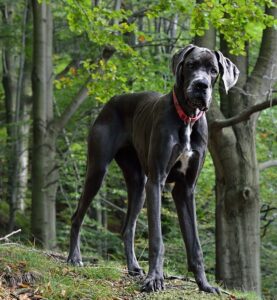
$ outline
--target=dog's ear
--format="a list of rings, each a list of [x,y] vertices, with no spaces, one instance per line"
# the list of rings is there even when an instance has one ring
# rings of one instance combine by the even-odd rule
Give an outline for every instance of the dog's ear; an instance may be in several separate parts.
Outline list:
[[[172,65],[172,71],[176,79],[176,82],[177,86],[180,86],[181,84],[182,64],[186,57],[196,46],[189,44],[189,45],[181,49],[173,55],[172,62],[171,67]]]
[[[229,89],[231,89],[236,83],[238,79],[240,71],[239,73],[239,71],[235,64],[231,62],[232,61],[225,57],[224,56],[220,51],[215,51],[215,54],[217,58],[219,65],[221,76],[222,80],[224,84],[226,93],[228,93]]]

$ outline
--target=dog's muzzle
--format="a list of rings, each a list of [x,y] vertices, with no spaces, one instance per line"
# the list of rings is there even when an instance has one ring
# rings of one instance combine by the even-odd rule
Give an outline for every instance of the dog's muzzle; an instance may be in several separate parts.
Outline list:
[[[211,90],[209,82],[207,79],[197,79],[193,81],[192,82],[187,89],[188,103],[191,107],[196,109],[196,108],[202,111],[207,111],[210,103],[211,95]]]

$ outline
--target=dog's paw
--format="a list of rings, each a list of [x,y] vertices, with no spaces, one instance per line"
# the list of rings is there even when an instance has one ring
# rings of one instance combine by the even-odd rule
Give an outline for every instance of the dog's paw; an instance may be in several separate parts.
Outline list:
[[[85,266],[84,265],[81,259],[72,258],[68,258],[67,260],[67,264],[74,266],[81,267]]]
[[[136,276],[141,277],[145,275],[145,274],[144,270],[138,267],[136,267],[128,270],[128,274],[131,276]]]
[[[200,286],[199,287],[200,290],[206,292],[206,293],[210,293],[214,294],[221,295],[221,293],[219,289],[220,288],[214,287],[212,286],[207,283],[205,284],[204,284]]]
[[[159,276],[147,276],[143,283],[141,290],[143,292],[154,292],[164,290],[164,278]]]

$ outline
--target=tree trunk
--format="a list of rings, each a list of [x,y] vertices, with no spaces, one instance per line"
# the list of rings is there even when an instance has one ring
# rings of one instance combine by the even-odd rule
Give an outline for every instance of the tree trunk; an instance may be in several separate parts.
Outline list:
[[[195,44],[200,47],[205,47],[210,49],[214,49],[216,44],[216,32],[214,28],[212,27],[210,27],[207,31],[206,29],[205,35],[201,36],[196,36],[194,39],[194,44]]]
[[[210,24],[209,29],[206,30],[203,36],[195,36],[194,39],[193,43],[200,47],[205,47],[210,49],[214,49],[216,45],[216,31],[214,27]],[[196,3],[198,4],[200,4],[204,1],[202,0],[197,0]]]
[[[25,61],[26,45],[26,28],[29,8],[26,0],[22,18],[22,36],[21,43],[16,46],[10,43],[8,38],[4,45],[2,54],[3,70],[3,84],[5,95],[6,116],[7,128],[7,154],[8,176],[8,182],[7,201],[9,204],[9,226],[8,231],[12,231],[15,224],[15,214],[17,210],[24,211],[25,201],[25,195],[27,187],[28,171],[28,145],[29,123],[30,116],[27,102],[24,99],[25,97],[23,85],[29,75],[24,70],[26,65]],[[6,4],[1,6],[1,10],[3,15],[3,21],[5,25],[10,27],[10,31],[19,22],[17,18],[19,14],[18,7],[13,4]],[[20,53],[17,52],[17,48],[20,48]]]
[[[256,146],[255,142],[256,130],[256,122],[259,114],[254,114],[249,120],[230,127],[218,130],[211,128],[210,133],[209,146],[214,162],[216,173],[216,279],[222,282],[229,288],[254,291],[261,294],[260,275],[260,213],[259,190],[259,170],[256,155]],[[226,96],[221,92],[220,110],[215,103],[208,115],[209,123],[216,119],[232,117],[245,108],[266,100],[274,82],[276,82],[277,68],[273,69],[272,66],[276,66],[277,60],[276,30],[268,28],[264,31],[258,60],[250,77],[248,73],[248,67],[247,58],[228,56],[239,68],[241,72],[240,78],[236,86]],[[267,13],[276,14],[276,9],[267,9]],[[223,42],[222,52],[226,51],[226,46]]]
[[[7,147],[6,151],[7,155],[7,164],[8,166],[7,171],[8,175],[7,196],[7,201],[9,204],[10,209],[9,222],[9,231],[13,229],[14,223],[14,215],[16,199],[14,175],[15,166],[16,148],[15,144],[16,140],[15,138],[16,134],[15,115],[16,117],[16,61],[14,53],[10,49],[9,40],[2,49],[2,57],[3,75],[2,79],[3,87],[5,95],[5,109],[6,113],[7,133]],[[14,10],[12,5],[5,4],[1,8],[3,23],[7,25],[11,25],[13,21],[14,14]]]
[[[25,62],[23,80],[23,84],[21,96],[20,119],[20,125],[18,129],[18,161],[17,196],[17,209],[22,212],[25,210],[25,201],[27,189],[29,171],[28,167],[29,163],[29,146],[30,126],[31,104],[32,91],[31,90],[31,70],[30,61]]]
[[[16,160],[17,156],[18,142],[17,138],[18,134],[17,121],[18,112],[17,93],[17,80],[18,76],[17,72],[18,62],[16,52],[13,46],[11,45],[9,40],[7,40],[3,47],[2,54],[3,77],[2,81],[5,95],[5,108],[6,112],[7,134],[7,163],[8,167],[7,170],[8,176],[7,201],[9,205],[9,218],[8,231],[12,231],[14,226],[17,197],[17,164]],[[6,4],[1,7],[3,18],[3,23],[7,26],[13,26],[14,19],[15,15],[14,6],[13,4]]]
[[[16,209],[23,212],[25,208],[25,199],[27,190],[28,176],[29,148],[30,119],[31,97],[32,93],[31,88],[31,60],[27,53],[28,53],[27,49],[31,48],[31,38],[27,36],[27,25],[30,21],[30,11],[29,0],[25,1],[25,6],[23,15],[21,53],[20,58],[17,89],[18,119],[20,122],[18,126],[17,151],[16,161],[17,167],[17,179],[16,177],[17,184]]]
[[[260,214],[259,191],[259,173],[256,155],[255,135],[256,123],[259,114],[255,114],[248,120],[233,126],[220,129],[210,126],[209,131],[209,147],[214,163],[216,175],[216,279],[229,288],[254,291],[260,294],[261,290],[260,277]],[[237,65],[241,72],[239,80],[235,87],[226,95],[220,84],[220,106],[214,100],[207,115],[209,126],[217,119],[229,118],[236,115],[245,108],[263,101],[268,97],[270,89],[276,81],[277,68],[272,67],[277,65],[277,46],[275,42],[277,38],[276,29],[268,28],[264,30],[259,56],[251,76],[248,73],[248,64],[247,57],[235,57],[229,54],[224,40],[221,44],[221,51]],[[211,29],[203,37],[197,38],[195,42],[199,45],[214,48],[211,44],[215,39],[211,37]],[[276,16],[276,9],[272,8],[265,12]]]
[[[260,293],[260,233],[259,212],[260,208],[259,197],[258,167],[256,158],[255,129],[256,125],[253,117],[248,121],[240,123],[230,128],[221,129],[221,132],[212,131],[210,135],[210,149],[214,162],[216,173],[216,277],[218,281],[222,281],[228,288],[238,288],[244,290],[252,290]],[[247,73],[247,57],[231,57],[228,55],[241,71],[241,75],[236,87],[232,89],[228,95],[224,95],[223,88],[220,90],[221,98],[220,107],[223,115],[228,118],[237,114],[244,108],[253,105],[253,98],[246,95],[242,95],[241,92],[244,88],[248,74]],[[226,45],[222,42],[222,52],[227,52]]]
[[[56,246],[56,213],[55,200],[57,185],[57,170],[55,158],[56,152],[56,148],[55,143],[56,139],[55,132],[51,131],[50,123],[53,121],[53,115],[52,54],[52,18],[49,4],[42,2],[40,5],[37,0],[32,0],[33,7],[34,29],[34,64],[32,77],[33,93],[33,141],[32,164],[32,214],[31,221],[32,233],[37,243],[41,245],[45,248],[51,249]]]
[[[14,224],[15,213],[16,199],[16,183],[15,179],[16,159],[15,161],[16,153],[16,129],[15,118],[16,112],[16,90],[15,69],[14,71],[15,64],[13,59],[6,49],[4,49],[2,54],[3,56],[3,85],[5,96],[6,119],[7,127],[7,147],[6,151],[7,155],[7,171],[8,175],[7,194],[7,201],[9,205],[9,231],[13,230]]]
[[[260,228],[259,219],[259,191],[255,139],[255,128],[249,124],[249,121],[231,128],[226,128],[220,131],[212,131],[210,134],[210,150],[214,162],[216,173],[216,277],[218,281],[222,282],[229,288],[233,288],[245,290],[253,290],[260,294],[260,239],[259,232]]]

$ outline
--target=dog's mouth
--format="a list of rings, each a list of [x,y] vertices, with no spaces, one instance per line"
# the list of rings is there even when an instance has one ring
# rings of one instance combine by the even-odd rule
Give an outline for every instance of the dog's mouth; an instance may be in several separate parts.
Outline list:
[[[211,96],[209,90],[201,91],[190,88],[189,88],[184,91],[186,96],[186,100],[189,106],[194,109],[199,109],[199,110],[204,112],[208,111],[209,107],[210,100]]]
[[[199,109],[199,110],[204,112],[208,111],[209,108],[207,104],[208,101],[206,101],[202,98],[193,98],[187,97],[187,99],[186,99],[189,106],[194,109]]]

